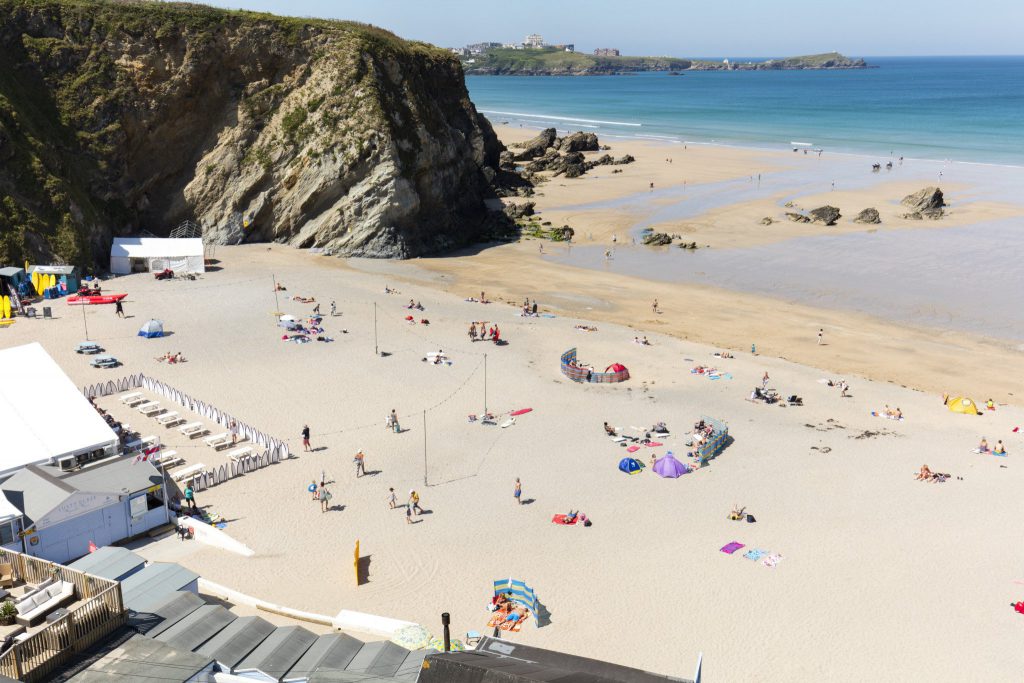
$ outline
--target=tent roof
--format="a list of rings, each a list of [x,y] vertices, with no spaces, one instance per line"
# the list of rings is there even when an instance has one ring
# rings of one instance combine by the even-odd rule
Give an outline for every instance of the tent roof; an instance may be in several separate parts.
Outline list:
[[[202,238],[166,238],[128,237],[126,238],[114,238],[110,253],[111,257],[150,258],[183,257],[194,256],[203,257],[205,253]]]
[[[118,440],[116,435],[78,389],[38,342],[0,350],[0,415],[4,415],[3,447],[0,451],[0,474],[14,471],[27,464],[47,462],[65,455],[85,452],[114,445]]]

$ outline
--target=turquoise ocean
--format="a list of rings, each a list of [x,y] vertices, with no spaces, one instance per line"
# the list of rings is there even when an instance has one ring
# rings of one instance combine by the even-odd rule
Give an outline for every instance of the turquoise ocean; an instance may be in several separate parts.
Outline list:
[[[466,81],[473,102],[493,122],[538,127],[591,130],[599,134],[785,149],[800,141],[825,150],[1012,165],[1024,165],[1024,56],[1015,57],[975,57],[865,58],[876,68],[838,71],[684,72],[677,76],[664,73],[574,77],[467,76]]]

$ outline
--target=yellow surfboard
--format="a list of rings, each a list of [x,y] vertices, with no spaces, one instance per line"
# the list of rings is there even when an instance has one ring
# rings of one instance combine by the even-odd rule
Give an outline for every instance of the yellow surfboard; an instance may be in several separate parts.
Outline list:
[[[56,277],[54,274],[50,274],[48,279],[48,283],[47,287],[51,288],[56,286]]]
[[[3,318],[7,319],[11,318],[11,302],[9,296],[3,296]]]
[[[31,277],[32,285],[33,289],[37,294],[40,293],[40,284],[39,286],[40,277],[38,272],[33,272]]]

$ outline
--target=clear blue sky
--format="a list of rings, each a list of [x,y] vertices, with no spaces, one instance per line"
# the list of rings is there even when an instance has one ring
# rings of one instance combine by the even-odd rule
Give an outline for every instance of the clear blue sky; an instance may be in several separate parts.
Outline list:
[[[349,19],[385,27],[401,36],[450,47],[483,41],[521,42],[528,33],[541,33],[548,42],[570,42],[586,52],[598,47],[618,47],[624,54],[690,56],[782,56],[838,51],[851,56],[1024,54],[1024,0],[507,0],[307,0],[211,0],[205,4],[301,16]]]

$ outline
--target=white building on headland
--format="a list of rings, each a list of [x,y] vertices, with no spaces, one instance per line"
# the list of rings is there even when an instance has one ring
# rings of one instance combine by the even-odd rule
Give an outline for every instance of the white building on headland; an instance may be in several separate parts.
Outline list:
[[[544,47],[543,37],[539,34],[529,34],[523,42],[524,47],[532,49],[539,49]]]

